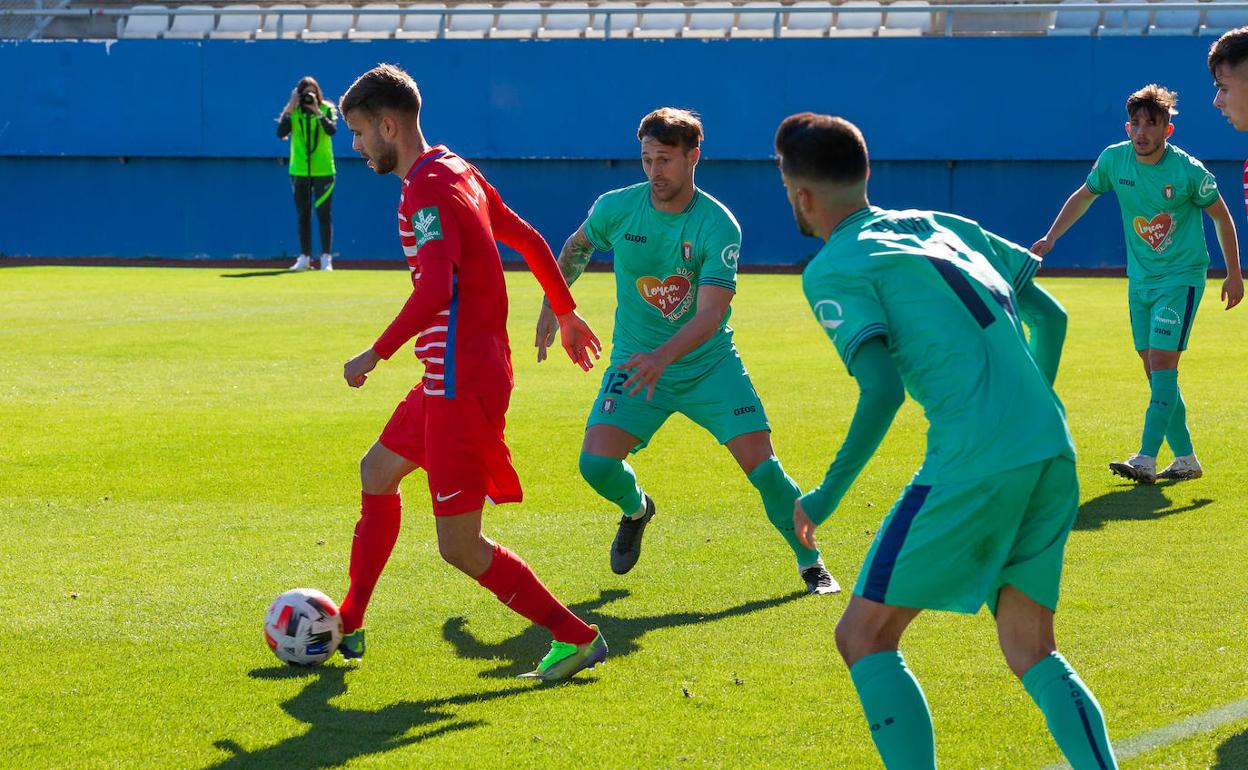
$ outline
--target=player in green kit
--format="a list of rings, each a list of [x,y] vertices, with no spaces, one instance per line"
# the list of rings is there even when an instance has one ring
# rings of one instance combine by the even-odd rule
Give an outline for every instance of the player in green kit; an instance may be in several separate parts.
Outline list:
[[[733,215],[718,201],[695,186],[694,174],[704,130],[697,116],[685,110],[664,107],[645,116],[638,130],[642,164],[648,181],[606,193],[595,202],[585,222],[565,243],[558,262],[569,285],[581,275],[594,251],[614,251],[617,305],[611,359],[588,419],[579,463],[581,473],[592,488],[623,511],[611,552],[611,568],[617,574],[626,574],[639,559],[642,535],[655,512],[655,502],[642,491],[625,457],[644,448],[671,413],[680,412],[706,429],[729,450],[761,496],[767,516],[792,549],[808,593],[834,593],[840,590],[815,550],[801,545],[793,531],[792,506],[800,491],[775,457],[765,412],[734,345],[729,320],[742,233]],[[537,328],[538,361],[542,360],[557,328],[550,307],[544,303]]]
[[[836,643],[849,669],[879,753],[889,770],[936,768],[934,729],[925,697],[898,649],[905,629],[923,609],[975,613],[986,601],[995,615],[1000,645],[1007,663],[1044,714],[1051,733],[1075,770],[1116,768],[1100,707],[1081,679],[1057,651],[1053,627],[1065,542],[1077,515],[1079,499],[1073,448],[1062,406],[1051,387],[1064,337],[1065,313],[1033,280],[1040,259],[962,217],[929,211],[889,211],[870,206],[865,192],[869,168],[865,139],[856,127],[841,118],[805,113],[788,117],[777,130],[776,145],[782,178],[800,230],[827,241],[803,272],[803,289],[816,317],[861,391],[849,431],[821,485],[795,502],[794,519],[799,538],[813,548],[815,527],[828,518],[885,435],[907,392],[922,405],[929,423],[926,455],[920,468],[878,530],[836,632]]]
[[[1175,130],[1170,120],[1178,97],[1155,83],[1132,93],[1127,102],[1127,140],[1104,149],[1083,185],[1070,196],[1045,236],[1031,247],[1041,257],[1084,214],[1098,196],[1112,189],[1119,199],[1127,248],[1128,302],[1134,347],[1141,358],[1151,389],[1139,451],[1125,461],[1110,463],[1111,472],[1148,485],[1159,479],[1195,479],[1203,475],[1187,425],[1186,407],[1178,385],[1178,360],[1188,344],[1192,324],[1204,291],[1209,258],[1200,211],[1204,210],[1213,221],[1228,273],[1220,295],[1228,310],[1240,302],[1244,293],[1234,224],[1214,178],[1200,162],[1166,140]],[[1158,474],[1155,461],[1164,439],[1174,453],[1174,461]]]

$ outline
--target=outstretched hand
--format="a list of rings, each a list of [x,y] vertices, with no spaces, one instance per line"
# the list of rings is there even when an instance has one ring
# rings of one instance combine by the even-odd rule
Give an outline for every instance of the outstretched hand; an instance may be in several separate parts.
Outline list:
[[[562,345],[572,361],[586,371],[592,370],[595,361],[600,357],[601,343],[587,323],[574,310],[556,317],[560,329]],[[539,362],[544,356],[545,346],[539,344]],[[541,320],[539,316],[539,343],[541,340]]]
[[[812,521],[805,511],[800,497],[794,500],[794,523],[795,533],[799,541],[807,548],[817,550],[814,533],[817,526]]]

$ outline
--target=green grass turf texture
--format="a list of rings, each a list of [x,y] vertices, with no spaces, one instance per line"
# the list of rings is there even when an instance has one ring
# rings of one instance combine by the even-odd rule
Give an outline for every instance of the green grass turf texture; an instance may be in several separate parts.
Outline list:
[[[0,614],[8,626],[0,639],[0,765],[15,767],[801,767],[871,768],[880,766],[847,674],[834,649],[833,627],[849,596],[804,597],[788,550],[766,521],[757,496],[725,450],[681,416],[672,419],[633,464],[660,507],[638,568],[623,578],[610,573],[607,556],[618,514],[594,495],[576,472],[582,426],[601,373],[582,374],[560,353],[538,366],[530,344],[540,291],[528,273],[508,274],[516,382],[507,436],[527,491],[525,503],[487,511],[487,533],[523,556],[553,591],[605,631],[613,653],[605,665],[565,686],[541,687],[513,679],[543,655],[547,638],[438,558],[423,472],[405,482],[406,524],[368,615],[369,651],[365,665],[299,670],[279,665],[262,640],[261,621],[269,600],[285,589],[309,585],[341,598],[358,502],[357,462],[419,372],[408,350],[380,366],[361,391],[345,387],[340,367],[383,329],[409,292],[406,273],[353,271],[294,275],[214,269],[35,267],[0,271]],[[1083,510],[1068,545],[1058,644],[1096,693],[1118,740],[1248,695],[1243,443],[1243,327],[1248,309],[1223,312],[1211,282],[1183,362],[1181,383],[1206,479],[1140,488],[1110,477],[1105,465],[1135,451],[1148,391],[1128,333],[1124,280],[1042,279],[1070,312],[1070,331],[1059,382],[1080,452]],[[779,457],[804,489],[818,481],[847,429],[857,390],[808,311],[796,276],[745,275],[733,307],[736,340],[770,416]],[[1002,662],[988,613],[971,617],[926,613],[912,626],[902,646],[932,705],[942,768],[1032,768],[1061,760],[1037,710]],[[921,461],[925,420],[908,401],[882,447],[819,536],[828,566],[848,591],[881,518]],[[1141,755],[1126,768],[1248,768],[1248,720]],[[611,276],[589,273],[574,288],[584,316],[609,341],[614,303]]]

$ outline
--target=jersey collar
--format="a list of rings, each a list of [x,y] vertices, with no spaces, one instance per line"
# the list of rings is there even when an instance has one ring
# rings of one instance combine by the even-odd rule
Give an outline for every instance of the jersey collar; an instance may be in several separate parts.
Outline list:
[[[412,167],[405,176],[405,180],[410,180],[420,168],[429,162],[437,159],[449,154],[448,148],[443,145],[436,145],[425,152],[414,162]]]
[[[870,216],[875,213],[876,208],[869,205],[861,208],[853,212],[844,218],[834,229],[829,235],[829,240],[844,229],[849,229]]]

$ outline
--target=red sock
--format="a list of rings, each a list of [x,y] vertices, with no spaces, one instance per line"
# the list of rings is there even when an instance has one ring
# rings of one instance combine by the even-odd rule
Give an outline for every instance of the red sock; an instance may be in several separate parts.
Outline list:
[[[401,518],[401,500],[399,494],[377,495],[361,493],[361,515],[356,525],[351,551],[349,571],[350,583],[348,591],[340,607],[344,633],[350,633],[362,626],[365,612],[377,582],[387,562],[398,536]]]
[[[478,582],[497,596],[507,606],[532,622],[549,630],[557,641],[578,644],[590,643],[597,633],[581,620],[553,596],[524,561],[502,546],[496,544],[491,563],[485,572],[477,578]]]

